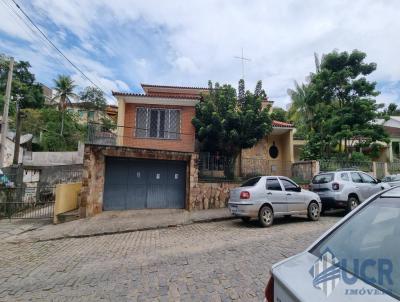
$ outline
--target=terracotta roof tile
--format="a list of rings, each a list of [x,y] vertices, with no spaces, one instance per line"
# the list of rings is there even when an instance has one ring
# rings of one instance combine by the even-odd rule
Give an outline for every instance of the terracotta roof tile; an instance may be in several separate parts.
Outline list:
[[[163,88],[167,88],[188,89],[195,89],[208,90],[208,88],[204,87],[197,87],[183,86],[179,86],[163,85],[159,85],[147,84],[141,83],[141,86],[144,87],[148,87]]]
[[[294,126],[294,125],[289,123],[273,120],[272,122],[272,126],[274,127],[278,127],[293,128]]]
[[[161,98],[180,99],[198,99],[202,98],[199,96],[195,96],[181,95],[183,96],[175,95],[174,96],[162,94],[156,94],[152,93],[151,95],[145,94],[134,93],[120,92],[112,91],[112,95],[115,96],[134,96],[138,97],[157,98]]]

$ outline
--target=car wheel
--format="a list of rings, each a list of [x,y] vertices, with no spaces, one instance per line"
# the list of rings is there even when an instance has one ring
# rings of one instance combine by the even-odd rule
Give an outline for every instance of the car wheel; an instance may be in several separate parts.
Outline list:
[[[248,223],[249,222],[251,218],[249,217],[241,217],[241,220],[246,223]]]
[[[311,201],[308,207],[308,218],[313,221],[315,221],[319,220],[320,214],[320,210],[319,205],[315,202]]]
[[[259,214],[259,221],[262,227],[268,227],[272,225],[273,223],[274,218],[273,215],[273,211],[271,207],[267,205],[265,205],[260,209]]]
[[[351,196],[348,198],[347,205],[347,211],[350,212],[353,210],[359,205],[359,201],[357,197],[355,196]]]

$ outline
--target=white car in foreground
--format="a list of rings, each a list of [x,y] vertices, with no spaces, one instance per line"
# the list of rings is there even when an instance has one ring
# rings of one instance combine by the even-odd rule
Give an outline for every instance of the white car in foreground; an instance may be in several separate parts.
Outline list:
[[[303,215],[308,215],[309,219],[315,221],[319,219],[322,206],[319,196],[315,193],[303,189],[289,178],[282,176],[262,176],[249,179],[239,187],[231,190],[228,205],[232,215],[242,218],[245,222],[253,218],[257,218],[263,227],[267,227],[272,225],[275,216],[280,216]]]
[[[305,301],[309,302],[336,301],[359,301],[365,302],[396,301],[400,300],[400,186],[385,191],[372,197],[350,213],[322,236],[304,252],[276,264],[272,267],[271,274],[265,293],[267,302],[284,302]]]

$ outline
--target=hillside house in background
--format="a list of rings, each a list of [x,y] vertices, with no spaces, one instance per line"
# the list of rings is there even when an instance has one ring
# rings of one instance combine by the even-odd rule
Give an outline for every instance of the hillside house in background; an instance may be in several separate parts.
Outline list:
[[[195,105],[202,100],[202,95],[209,92],[208,88],[153,85],[142,84],[143,94],[119,92],[112,92],[118,102],[118,128],[116,138],[106,143],[93,133],[94,138],[89,135],[89,140],[85,148],[83,182],[80,205],[80,217],[92,216],[104,210],[115,210],[157,208],[178,208],[190,210],[198,208],[195,202],[195,189],[198,185],[198,162],[199,154],[196,148],[195,130],[191,122],[195,114]],[[263,139],[251,149],[243,150],[240,161],[242,170],[258,168],[258,171],[265,174],[286,175],[293,160],[293,125],[274,121],[272,133]],[[263,106],[272,106],[272,101],[263,100]]]

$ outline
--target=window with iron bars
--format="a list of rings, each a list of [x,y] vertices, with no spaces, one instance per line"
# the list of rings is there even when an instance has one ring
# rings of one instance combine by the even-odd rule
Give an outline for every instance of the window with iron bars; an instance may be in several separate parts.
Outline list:
[[[141,107],[137,108],[136,117],[136,137],[145,138],[175,139],[180,139],[180,110],[176,109],[165,109],[147,108]]]

